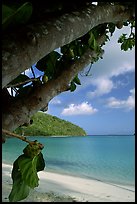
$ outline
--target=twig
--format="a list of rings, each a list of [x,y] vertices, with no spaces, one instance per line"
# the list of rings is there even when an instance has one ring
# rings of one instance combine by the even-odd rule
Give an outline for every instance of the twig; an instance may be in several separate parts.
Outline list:
[[[34,78],[30,79],[29,79],[23,82],[21,82],[11,85],[13,84],[9,84],[5,87],[8,88],[17,87],[17,86],[30,82],[34,81],[38,81],[40,79]]]
[[[19,134],[16,134],[4,129],[2,129],[2,133],[10,136],[15,137],[30,144],[31,145],[35,144],[35,141],[31,141],[27,139],[26,138],[26,137],[18,135]]]
[[[31,65],[31,70],[34,78],[35,78],[35,74],[33,69]]]

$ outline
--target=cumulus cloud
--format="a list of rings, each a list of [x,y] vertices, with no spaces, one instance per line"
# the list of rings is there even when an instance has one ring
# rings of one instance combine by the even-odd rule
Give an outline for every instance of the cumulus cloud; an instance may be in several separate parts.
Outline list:
[[[131,89],[130,92],[130,93],[129,97],[125,100],[116,99],[115,97],[110,97],[107,102],[107,106],[110,108],[123,108],[127,110],[131,110],[135,108],[135,89]]]
[[[113,83],[110,79],[106,78],[97,78],[97,79],[92,81],[92,85],[96,86],[96,87],[95,91],[91,91],[87,93],[87,95],[90,99],[91,98],[103,95],[108,93],[114,88],[114,84]]]
[[[124,75],[135,71],[135,49],[133,48],[132,50],[125,52],[120,50],[120,45],[117,41],[119,37],[122,33],[126,33],[129,32],[130,34],[130,28],[124,27],[124,28],[120,30],[116,30],[110,41],[108,41],[104,47],[105,52],[103,56],[103,60],[100,60],[92,65],[91,69],[90,74],[92,74],[92,77],[87,77],[85,81],[82,77],[81,81],[83,80],[82,84],[84,84],[85,87],[89,86],[93,87],[94,85],[94,91],[92,87],[92,90],[87,95],[91,98],[104,95],[111,92],[113,88],[117,88],[118,88],[118,83],[116,87],[116,83],[114,86],[113,77],[118,77],[121,75],[125,76]],[[90,65],[85,68],[85,72],[89,69]],[[80,86],[81,90],[84,87]],[[111,54],[110,52],[111,49]]]
[[[133,61],[130,63],[129,63],[125,61],[126,62],[124,62],[119,66],[116,68],[111,70],[110,75],[110,77],[117,76],[121,74],[125,74],[125,73],[134,71],[134,69],[135,65]]]
[[[77,104],[71,104],[66,108],[63,110],[61,114],[64,115],[68,115],[66,116],[71,115],[88,115],[96,113],[98,111],[97,109],[92,107],[90,103],[89,105],[88,102],[84,102],[80,104],[75,105]]]

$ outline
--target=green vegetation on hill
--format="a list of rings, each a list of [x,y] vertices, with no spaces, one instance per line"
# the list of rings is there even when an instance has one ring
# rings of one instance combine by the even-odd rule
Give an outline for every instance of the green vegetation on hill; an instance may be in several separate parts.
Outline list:
[[[50,136],[69,135],[82,136],[86,135],[86,132],[81,128],[80,127],[69,122],[50,115],[42,112],[38,112],[32,116],[33,123],[27,127],[23,126],[22,127],[18,127],[15,131],[15,133],[19,134],[23,134],[22,133],[27,136]]]

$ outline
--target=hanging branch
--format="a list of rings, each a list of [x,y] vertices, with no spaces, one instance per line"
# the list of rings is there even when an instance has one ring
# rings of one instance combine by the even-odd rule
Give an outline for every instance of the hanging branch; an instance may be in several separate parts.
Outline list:
[[[30,144],[31,145],[35,144],[35,141],[31,141],[27,139],[26,138],[26,137],[18,135],[19,134],[16,134],[4,129],[2,129],[2,134],[8,135],[14,137],[15,137]]]

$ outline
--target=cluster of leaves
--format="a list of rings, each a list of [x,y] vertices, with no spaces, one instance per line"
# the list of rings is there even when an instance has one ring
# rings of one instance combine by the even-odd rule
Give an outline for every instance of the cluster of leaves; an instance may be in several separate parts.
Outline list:
[[[131,31],[129,35],[129,37],[127,34],[123,34],[119,37],[118,42],[119,43],[121,43],[121,50],[127,51],[128,49],[132,49],[135,45],[135,34],[133,30],[135,27],[135,21],[130,21],[122,22],[118,21],[120,22],[115,23],[117,24],[111,23],[108,24],[108,29],[111,35],[112,36],[116,28],[120,29],[124,26],[130,26]]]
[[[33,142],[33,143],[26,146],[23,151],[24,153],[17,158],[13,164],[12,176],[13,184],[12,189],[9,196],[9,201],[12,202],[16,202],[24,199],[29,195],[30,189],[31,188],[33,189],[39,185],[38,180],[39,182],[39,179],[37,173],[39,171],[40,171],[44,170],[45,166],[45,162],[42,154],[41,151],[43,149],[43,145],[39,143],[36,141]]]
[[[85,35],[80,38],[77,39],[66,45],[62,46],[59,52],[55,51],[53,51],[44,57],[36,63],[36,68],[44,73],[42,80],[45,83],[49,80],[56,78],[62,70],[62,69],[66,69],[68,67],[77,60],[83,55],[85,51],[89,48],[92,50],[94,50],[99,54],[101,50],[100,46],[97,43],[97,39],[99,35],[102,31],[100,26],[98,29],[99,30],[94,29]],[[70,83],[70,89],[69,89],[71,92],[75,90],[76,89],[76,85],[81,85],[81,83],[78,77],[78,75],[76,75],[72,81]],[[99,58],[95,59],[93,60],[95,61],[99,60],[97,59]],[[104,27],[103,30],[104,32]]]
[[[131,32],[129,36],[126,35],[128,34],[122,34],[118,40],[118,43],[121,43],[121,50],[127,51],[128,49],[132,49],[135,45],[135,32],[134,34],[133,30],[135,27],[135,21],[133,21],[132,20],[131,25],[130,29],[131,27]],[[128,26],[130,22],[125,22],[124,25],[127,26]]]

